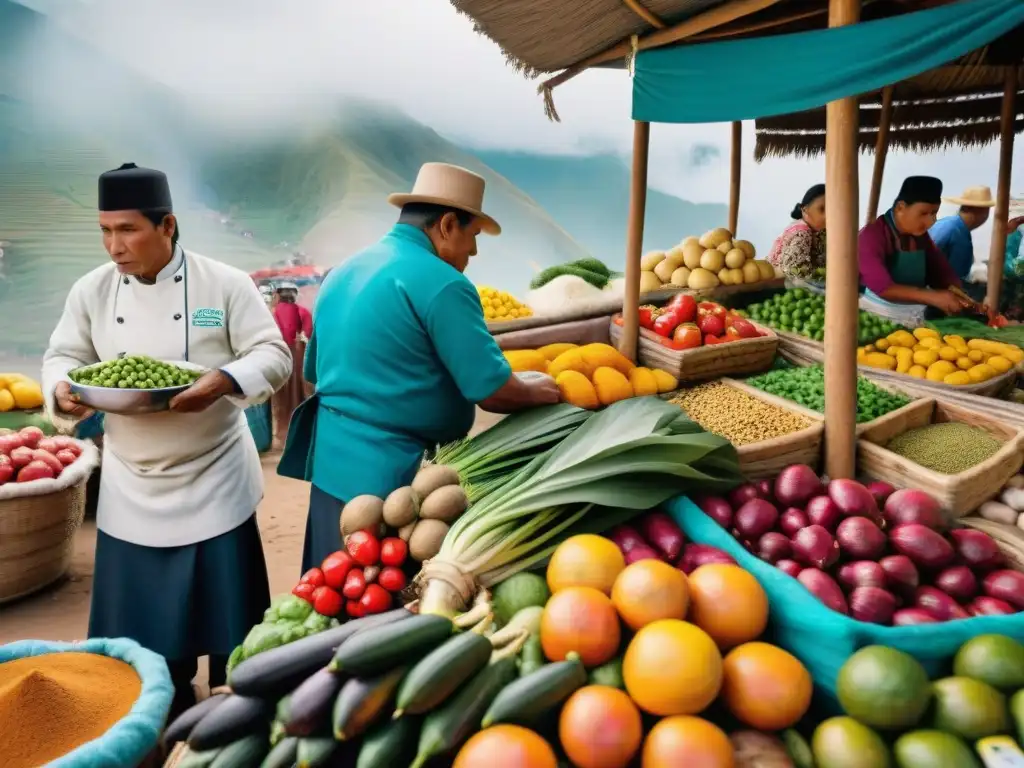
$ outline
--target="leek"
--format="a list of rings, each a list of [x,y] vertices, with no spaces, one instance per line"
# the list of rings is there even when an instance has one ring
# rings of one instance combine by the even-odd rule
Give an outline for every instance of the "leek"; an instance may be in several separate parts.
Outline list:
[[[624,400],[592,415],[553,448],[541,454],[507,478],[498,489],[476,503],[452,526],[436,559],[426,564],[420,578],[424,583],[420,611],[454,615],[471,601],[477,589],[495,584],[521,570],[541,565],[562,540],[579,533],[603,531],[684,491],[721,492],[742,482],[736,450],[726,439],[706,432],[683,415],[679,408],[652,396]]]

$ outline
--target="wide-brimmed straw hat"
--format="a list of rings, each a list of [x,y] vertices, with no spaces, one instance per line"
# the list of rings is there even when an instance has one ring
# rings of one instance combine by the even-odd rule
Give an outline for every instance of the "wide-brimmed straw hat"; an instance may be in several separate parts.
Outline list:
[[[942,197],[943,201],[952,204],[965,207],[988,208],[994,207],[997,204],[993,197],[991,189],[987,186],[972,186],[966,188],[960,197]]]
[[[426,203],[454,208],[467,212],[480,219],[482,223],[482,230],[488,234],[497,235],[501,233],[501,227],[493,218],[482,211],[485,186],[485,180],[479,175],[459,166],[443,163],[426,163],[421,166],[412,190],[408,193],[394,193],[388,196],[389,204],[399,207],[412,203]]]

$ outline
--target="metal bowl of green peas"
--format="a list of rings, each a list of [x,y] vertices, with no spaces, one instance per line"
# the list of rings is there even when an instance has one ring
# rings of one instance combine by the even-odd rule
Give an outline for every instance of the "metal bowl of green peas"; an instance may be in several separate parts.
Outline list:
[[[168,410],[171,399],[191,386],[207,369],[191,363],[179,361],[161,361],[142,355],[132,355],[75,369],[69,372],[72,392],[77,395],[81,404],[98,411],[120,415],[138,415]]]

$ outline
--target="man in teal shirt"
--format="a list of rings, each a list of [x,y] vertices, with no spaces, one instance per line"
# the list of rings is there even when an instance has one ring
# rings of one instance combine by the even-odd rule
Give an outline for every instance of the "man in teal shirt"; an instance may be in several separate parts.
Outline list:
[[[294,419],[283,466],[292,451],[307,452],[305,475],[312,483],[302,569],[318,566],[325,556],[341,548],[339,521],[342,504],[363,493],[383,497],[411,481],[427,449],[465,436],[473,425],[476,405],[500,414],[560,400],[552,379],[526,381],[515,376],[485,324],[477,290],[463,273],[475,251],[477,233],[500,234],[498,223],[482,212],[484,179],[459,167],[432,163],[422,166],[412,193],[391,195],[388,201],[402,209],[398,222],[384,238],[332,270],[320,289],[315,308],[313,332],[306,358],[306,379],[315,384],[317,393],[303,408],[315,410],[315,428],[308,429],[310,413]]]

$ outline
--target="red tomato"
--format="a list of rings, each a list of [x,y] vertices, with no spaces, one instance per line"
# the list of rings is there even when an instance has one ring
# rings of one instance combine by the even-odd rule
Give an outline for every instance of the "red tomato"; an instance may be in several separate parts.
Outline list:
[[[376,565],[380,560],[381,546],[376,536],[368,530],[362,530],[354,533],[349,536],[346,546],[347,551],[358,564],[364,566]]]
[[[673,349],[689,349],[701,346],[702,342],[702,334],[698,327],[693,323],[687,323],[677,327],[673,333]]]
[[[351,569],[347,575],[342,590],[343,595],[350,600],[358,600],[364,593],[366,586],[366,579],[361,569]]]
[[[366,611],[359,601],[355,600],[346,601],[345,609],[346,613],[352,618],[361,618],[366,615]]]
[[[62,465],[67,466],[75,462],[78,457],[74,452],[68,449],[61,449],[56,452],[55,457],[60,461]]]
[[[346,551],[338,551],[328,556],[323,562],[321,566],[326,586],[339,591],[343,586],[347,575],[354,565],[354,560]]]
[[[24,467],[33,461],[33,449],[23,446],[13,449],[10,453],[10,459],[16,470]]]
[[[384,539],[381,546],[380,562],[386,566],[401,566],[405,562],[408,551],[408,547],[406,542],[399,538],[390,537]]]
[[[32,426],[28,426],[21,429],[18,434],[19,434],[25,446],[35,449],[38,445],[40,440],[44,439],[45,435],[39,427]]]
[[[9,433],[11,434],[0,435],[0,454],[9,455],[11,454],[13,450],[24,446],[24,442],[18,433]]]
[[[14,467],[9,458],[5,454],[0,454],[0,485],[9,482],[13,477],[15,473]]]
[[[392,603],[392,596],[388,591],[378,584],[369,584],[359,601],[366,614],[374,614],[381,613],[389,609]]]
[[[305,582],[301,582],[293,588],[292,593],[293,595],[311,603],[313,602],[313,595],[316,589],[313,585]]]
[[[674,310],[679,319],[679,323],[686,323],[693,322],[697,315],[698,311],[698,304],[692,295],[688,294],[676,294],[668,303],[668,307]]]
[[[39,461],[32,461],[19,469],[17,477],[17,482],[29,482],[40,479],[53,479],[55,476],[53,469],[46,463]]]
[[[745,318],[739,317],[733,322],[733,327],[739,334],[743,338],[754,338],[761,335],[754,324]]]
[[[344,601],[339,593],[327,586],[323,586],[316,589],[313,594],[313,606],[315,611],[323,616],[334,617],[338,615],[342,610]]]
[[[708,335],[721,336],[725,330],[725,326],[723,317],[715,314],[704,314],[698,319],[697,323],[698,327],[705,336]]]
[[[399,567],[389,566],[382,569],[377,579],[377,583],[389,592],[399,592],[406,586],[407,582],[406,576]]]
[[[55,475],[59,475],[63,469],[64,465],[57,457],[47,451],[39,449],[32,450],[32,461],[41,461],[51,467]]]
[[[311,584],[315,587],[321,587],[325,585],[325,580],[324,575],[320,568],[314,568],[309,569],[301,578],[299,582]]]

